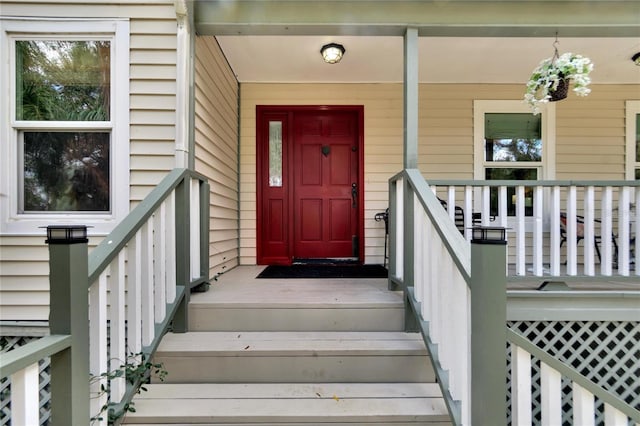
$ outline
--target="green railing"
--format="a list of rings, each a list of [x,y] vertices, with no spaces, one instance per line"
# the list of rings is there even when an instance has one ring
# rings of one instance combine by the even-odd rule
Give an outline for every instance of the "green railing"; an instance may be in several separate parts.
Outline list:
[[[188,324],[187,311],[190,289],[208,281],[209,187],[205,177],[185,169],[174,169],[89,255],[86,241],[74,241],[70,244],[50,244],[50,336],[28,344],[16,350],[0,355],[0,377],[12,377],[11,402],[12,421],[16,424],[38,424],[39,409],[38,360],[51,355],[51,424],[64,426],[93,424],[104,425],[125,413],[144,376],[129,376],[109,373],[126,370],[128,366],[144,365],[154,353],[163,335],[170,327],[176,332],[185,332]]]

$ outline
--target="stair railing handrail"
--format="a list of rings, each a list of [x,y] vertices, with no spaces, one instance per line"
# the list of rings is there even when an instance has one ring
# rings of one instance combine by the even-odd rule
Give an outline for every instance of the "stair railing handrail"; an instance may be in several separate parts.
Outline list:
[[[555,383],[557,393],[561,393],[559,376],[561,375],[569,379],[574,385],[574,394],[578,393],[588,399],[586,410],[587,415],[576,419],[575,415],[584,415],[574,408],[574,424],[593,424],[594,418],[594,397],[605,403],[605,412],[614,409],[612,416],[624,416],[624,425],[630,419],[636,423],[640,423],[640,411],[632,407],[620,398],[586,377],[572,367],[553,356],[522,335],[507,327],[507,340],[511,343],[512,361],[512,389],[511,393],[512,401],[512,424],[531,424],[531,368],[530,357],[534,356],[553,371],[549,372],[542,371],[542,375],[549,374],[557,376]],[[555,413],[548,413],[554,409],[544,405],[541,406],[543,419],[547,416],[554,425],[559,418],[562,423],[561,401],[549,401],[558,408]],[[519,350],[526,352],[527,358],[525,365],[519,366],[521,360]],[[523,385],[518,374],[529,375],[523,379],[527,385]],[[551,391],[542,387],[541,392],[545,393]],[[580,390],[576,393],[575,386],[576,384]],[[520,407],[524,407],[524,412],[520,412]],[[605,425],[608,423],[605,414]],[[548,399],[543,396],[542,401]],[[544,378],[542,382],[548,382]],[[525,392],[520,392],[521,388]]]
[[[478,405],[484,406],[483,387],[489,384],[500,394],[505,382],[499,379],[506,366],[503,349],[507,340],[516,343],[511,346],[520,356],[529,349],[549,364],[546,370],[559,371],[574,382],[583,400],[586,393],[603,396],[606,424],[626,424],[627,416],[637,421],[637,410],[592,382],[539,348],[532,348],[506,327],[506,297],[500,313],[492,317],[490,331],[486,333],[477,324],[478,320],[484,322],[486,314],[476,315],[480,311],[490,311],[494,300],[499,300],[501,293],[506,294],[506,253],[481,248],[478,244],[471,244],[471,252],[467,251],[470,243],[461,234],[434,194],[438,188],[427,183],[418,170],[404,170],[389,180],[390,218],[390,257],[389,286],[391,290],[400,287],[404,290],[406,310],[405,324],[406,330],[422,332],[452,423],[458,425],[475,423],[498,424],[503,422],[500,415],[506,394],[489,400],[497,415],[488,422]],[[452,386],[456,368],[465,369],[464,362],[447,366],[443,364],[452,354],[445,346],[459,336],[451,332],[443,342],[434,341],[431,321],[444,322],[438,316],[442,310],[430,300],[441,296],[428,293],[448,292],[454,281],[468,285],[471,291],[450,305],[469,305],[471,314],[461,315],[460,310],[444,319],[450,322],[473,322],[463,333],[470,333],[471,346],[457,347],[459,351],[471,353],[469,363],[474,366],[470,374],[462,373],[468,380],[468,389],[454,392]],[[444,269],[447,274],[458,275],[442,285],[437,284],[438,275],[433,273],[433,269]],[[560,379],[558,377],[558,391],[548,399],[554,408],[561,407]],[[486,353],[487,346],[495,347],[490,357],[485,353],[478,359],[471,349],[480,348]],[[483,373],[478,381],[478,363],[489,366],[489,375]],[[602,184],[609,197],[606,207],[611,207],[610,187],[611,181]],[[629,188],[622,190],[622,207],[628,202]],[[590,418],[582,403],[574,410],[580,410],[583,419]],[[426,266],[434,252],[436,257],[436,267]],[[522,186],[522,182],[506,181],[499,184]],[[452,206],[456,196],[449,191],[447,200]],[[499,363],[484,363],[489,358],[501,358]],[[515,424],[531,424],[526,418],[522,421],[516,419]],[[577,200],[571,199],[568,204],[575,207]],[[487,289],[493,293],[488,297],[483,294]],[[494,274],[488,274],[484,271],[494,268]],[[424,246],[423,241],[429,241],[428,251]],[[545,424],[562,423],[555,419]],[[531,407],[531,402],[524,402],[523,406]],[[530,373],[530,368],[525,367],[521,370]],[[555,189],[558,181],[549,184]],[[427,277],[422,276],[428,268]]]
[[[187,176],[204,181],[208,179],[195,171],[182,168],[177,168],[171,171],[163,179],[101,242],[91,252],[89,256],[89,283],[93,283],[109,264],[113,261],[117,254],[129,241],[167,197]]]
[[[470,326],[469,313],[466,308],[469,304],[469,286],[471,262],[469,244],[462,236],[448,216],[418,170],[406,169],[392,177],[389,182],[390,187],[390,209],[389,213],[390,247],[389,284],[391,289],[401,288],[405,293],[406,316],[405,327],[408,331],[420,331],[430,354],[430,358],[452,422],[457,425],[468,424],[470,392]],[[424,245],[414,243],[422,239],[437,240],[447,255],[442,258],[452,270],[456,271],[456,292],[468,302],[456,301],[462,310],[459,323],[463,330],[454,333],[454,338],[445,340],[438,338],[445,323],[429,316],[431,310],[437,310],[437,301],[428,297],[429,290],[423,290],[421,275],[424,271],[422,262],[413,262],[413,258],[421,258],[427,254],[421,251]],[[453,353],[460,365],[460,371],[448,364]],[[451,344],[454,339],[460,339],[456,344]],[[429,230],[425,232],[424,227],[431,226]]]
[[[104,306],[105,300],[110,306],[109,316],[105,308],[90,310],[91,345],[99,347],[102,353],[97,355],[93,349],[90,370],[94,376],[120,368],[128,362],[143,363],[152,357],[169,325],[173,324],[173,332],[186,332],[188,324],[187,311],[190,289],[208,280],[208,229],[209,187],[205,177],[191,170],[178,168],[171,171],[89,255],[89,298]],[[93,416],[107,403],[107,395],[99,391],[108,383],[110,404],[109,412],[117,417],[124,414],[144,378],[132,383],[123,376],[109,379],[101,378],[92,382],[91,412]],[[131,289],[125,294],[125,268],[128,283],[134,282],[135,294]],[[97,426],[107,425],[107,415],[93,423]],[[109,360],[106,356],[107,335],[109,340]],[[108,286],[110,295],[108,302],[105,295]],[[115,298],[119,304],[114,312]],[[108,317],[110,331],[106,330]],[[135,257],[125,261],[125,257]]]
[[[86,240],[68,244],[50,244],[51,315],[49,320],[52,335],[44,337],[0,356],[0,374],[4,377],[12,376],[12,414],[16,413],[15,422],[26,424],[39,423],[39,360],[51,355],[51,419],[53,425],[88,424],[90,416],[94,418],[92,425],[107,425],[109,416],[124,414],[144,377],[137,377],[134,383],[123,376],[101,377],[102,373],[124,368],[125,363],[141,363],[150,359],[171,322],[175,332],[185,332],[187,327],[187,306],[190,289],[208,281],[209,184],[202,175],[188,169],[173,169],[89,255]],[[89,289],[89,305],[80,306],[88,300],[81,288]],[[108,403],[108,412],[99,412]],[[89,381],[89,370],[94,378]]]

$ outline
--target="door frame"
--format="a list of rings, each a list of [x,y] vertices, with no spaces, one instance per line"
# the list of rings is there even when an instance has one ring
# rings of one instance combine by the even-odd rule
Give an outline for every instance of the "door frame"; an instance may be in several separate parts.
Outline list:
[[[294,206],[293,202],[294,192],[293,184],[294,179],[293,156],[293,129],[291,123],[296,112],[351,112],[356,115],[358,164],[357,183],[359,190],[357,196],[357,203],[358,263],[363,263],[365,242],[364,223],[364,105],[256,105],[256,141],[255,145],[256,163],[256,234],[257,264],[292,264],[294,252]],[[286,225],[282,231],[285,246],[281,253],[274,256],[268,252],[266,240],[263,236],[266,229],[266,219],[262,213],[265,206],[266,189],[264,179],[268,172],[268,158],[263,158],[264,149],[263,144],[269,140],[263,136],[265,122],[270,116],[282,117],[287,121],[283,127],[283,179],[292,184],[287,185],[283,199],[284,222]]]

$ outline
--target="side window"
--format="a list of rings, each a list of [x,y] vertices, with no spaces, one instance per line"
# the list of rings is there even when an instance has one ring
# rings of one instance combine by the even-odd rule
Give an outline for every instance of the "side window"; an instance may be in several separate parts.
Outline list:
[[[547,110],[538,115],[532,115],[520,101],[474,101],[475,178],[479,180],[539,180],[548,178],[549,173],[545,173],[548,144],[544,133]],[[506,201],[507,216],[515,216],[516,212],[515,188],[508,188]],[[525,188],[525,216],[533,216],[533,197],[532,188]],[[498,190],[493,188],[490,195],[492,215],[498,215]]]
[[[112,125],[110,119],[110,106],[111,44],[110,40],[14,40],[16,69],[15,94],[16,119],[13,127],[17,135],[19,170],[18,183],[19,213],[58,212],[110,212],[111,206],[110,159]]]
[[[626,164],[626,178],[629,180],[640,180],[640,101],[626,101],[626,143],[627,147],[626,152],[627,159]]]
[[[0,191],[7,199],[1,209],[3,233],[37,234],[37,227],[60,221],[71,222],[77,221],[93,227],[96,234],[105,234],[128,212],[129,194],[129,143],[128,114],[129,106],[128,83],[129,26],[127,21],[58,22],[54,21],[2,21],[2,57],[3,75],[10,76],[1,82],[2,92],[11,95],[2,101],[1,128],[7,139],[1,148],[3,173]]]

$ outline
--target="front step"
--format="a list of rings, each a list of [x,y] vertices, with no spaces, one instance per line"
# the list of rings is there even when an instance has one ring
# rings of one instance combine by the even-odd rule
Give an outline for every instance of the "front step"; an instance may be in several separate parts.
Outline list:
[[[126,414],[125,423],[131,425],[218,425],[273,426],[330,425],[367,426],[450,425],[450,420],[433,373],[429,357],[420,335],[403,333],[404,309],[401,292],[387,291],[387,280],[270,280],[254,279],[262,267],[238,267],[221,276],[207,293],[192,294],[189,306],[189,333],[165,335],[153,360],[163,363],[168,375],[165,382],[148,385],[134,400],[135,412]]]
[[[214,285],[211,291],[192,295],[189,305],[189,331],[321,331],[403,331],[404,309],[401,293],[388,291],[386,280],[353,280],[345,283],[345,280],[323,280],[319,283],[308,280],[260,280],[259,285],[252,282],[238,282],[231,286]]]
[[[433,426],[450,424],[445,405],[436,384],[417,383],[392,383],[349,384],[336,383],[282,384],[168,384],[148,386],[148,392],[143,392],[135,402],[135,412],[127,415],[124,424],[167,424],[266,425],[334,425],[338,424],[361,425],[408,425],[427,424]]]
[[[161,343],[155,357],[155,362],[161,362],[169,373],[165,381],[172,383],[195,383],[210,382],[225,383],[246,381],[253,383],[294,382],[434,382],[435,376],[426,350],[420,335],[400,332],[195,332],[180,334],[168,334]]]

